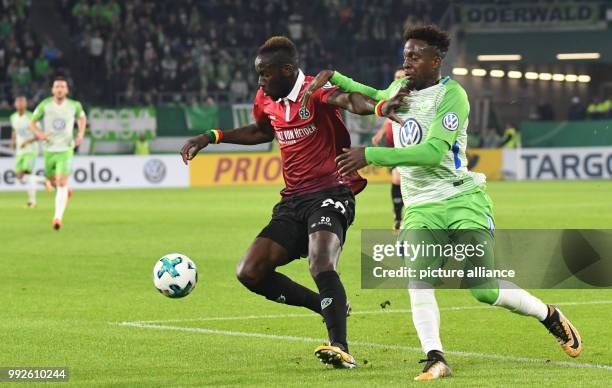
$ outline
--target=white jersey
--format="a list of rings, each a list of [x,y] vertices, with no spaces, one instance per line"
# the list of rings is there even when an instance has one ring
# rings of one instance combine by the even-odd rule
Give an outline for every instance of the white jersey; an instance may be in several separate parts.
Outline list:
[[[38,146],[36,141],[32,142],[24,147],[21,146],[27,141],[35,139],[35,135],[31,130],[29,126],[31,121],[32,113],[26,110],[22,116],[17,112],[13,113],[10,117],[11,128],[15,131],[16,143],[16,147],[15,151],[17,156],[18,155],[29,153],[38,153]]]
[[[455,81],[445,76],[437,84],[428,88],[411,92],[406,98],[409,110],[397,112],[404,122],[402,126],[394,122],[392,127],[395,147],[402,148],[418,144],[430,137],[442,139],[451,145],[451,149],[444,156],[440,165],[434,167],[418,166],[397,166],[401,179],[401,188],[403,200],[406,206],[430,202],[436,202],[471,191],[484,184],[486,178],[483,174],[468,172],[466,152],[469,105],[467,96],[463,88]],[[402,87],[399,83],[394,95]]]
[[[84,117],[85,115],[80,102],[66,98],[61,104],[57,104],[51,96],[41,102],[36,108],[31,119],[38,121],[42,121],[44,132],[48,137],[44,150],[51,152],[62,152],[74,148],[74,126],[76,118]]]

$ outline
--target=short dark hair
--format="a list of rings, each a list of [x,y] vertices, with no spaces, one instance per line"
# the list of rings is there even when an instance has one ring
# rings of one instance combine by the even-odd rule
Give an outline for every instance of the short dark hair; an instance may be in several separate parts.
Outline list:
[[[54,77],[53,78],[51,84],[52,85],[57,81],[63,81],[67,83],[68,83],[67,79],[63,76],[62,75],[58,75]]]
[[[288,38],[284,36],[272,36],[264,44],[259,47],[257,54],[260,55],[271,55],[272,62],[276,64],[297,64],[298,58],[297,49],[294,43]]]
[[[448,33],[442,30],[438,26],[431,24],[421,25],[413,27],[408,27],[405,31],[404,35],[405,41],[412,39],[424,40],[428,45],[436,48],[442,57],[444,57],[448,51],[450,44],[450,39]]]

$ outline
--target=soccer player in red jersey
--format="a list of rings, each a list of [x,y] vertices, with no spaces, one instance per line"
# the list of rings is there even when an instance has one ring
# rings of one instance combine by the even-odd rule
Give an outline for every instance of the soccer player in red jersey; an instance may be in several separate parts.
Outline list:
[[[228,131],[211,130],[202,135],[189,139],[180,152],[186,164],[201,150],[210,144],[220,142],[249,145],[269,142],[276,138],[280,146],[285,187],[281,192],[282,199],[273,209],[271,221],[263,229],[248,248],[237,267],[237,279],[251,291],[276,302],[305,307],[323,316],[331,345],[315,348],[315,354],[322,362],[341,368],[352,368],[356,366],[354,358],[349,354],[346,333],[347,299],[345,290],[336,270],[347,229],[354,220],[355,204],[354,196],[365,187],[366,181],[355,172],[344,177],[338,173],[335,158],[346,148],[350,147],[350,138],[338,108],[342,108],[358,114],[371,114],[374,110],[374,101],[360,94],[343,92],[329,84],[313,93],[308,104],[302,107],[300,102],[303,91],[314,77],[304,75],[298,66],[296,46],[287,37],[271,37],[259,48],[255,63],[259,88],[253,106],[254,124]],[[275,269],[305,255],[309,258],[309,269],[318,289],[318,293],[298,284]]]

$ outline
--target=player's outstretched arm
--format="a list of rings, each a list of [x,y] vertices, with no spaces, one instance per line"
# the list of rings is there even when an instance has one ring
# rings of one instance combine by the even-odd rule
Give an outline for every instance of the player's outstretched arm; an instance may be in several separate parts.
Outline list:
[[[401,79],[393,82],[386,90],[379,90],[355,81],[350,78],[343,75],[339,71],[325,70],[321,70],[317,75],[305,89],[302,95],[301,101],[301,105],[305,107],[313,93],[328,82],[338,87],[343,91],[360,93],[371,98],[377,102],[385,99],[389,99],[399,83],[405,83],[405,80]]]
[[[361,115],[369,115],[374,114],[376,103],[374,100],[360,93],[348,93],[337,90],[327,98],[327,103],[334,106],[341,108],[353,113]]]
[[[216,144],[221,142],[234,144],[247,145],[253,145],[270,142],[274,139],[274,129],[267,123],[256,123],[247,126],[224,132],[217,130],[208,131],[201,135],[190,138],[181,149],[180,153],[184,163],[186,164],[195,157],[200,150],[206,147],[210,144]]]

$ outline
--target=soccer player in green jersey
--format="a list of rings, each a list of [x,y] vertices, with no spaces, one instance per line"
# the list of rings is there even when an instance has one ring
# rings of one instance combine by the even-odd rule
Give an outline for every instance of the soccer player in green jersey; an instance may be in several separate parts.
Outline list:
[[[346,174],[372,164],[378,166],[399,166],[403,197],[406,208],[402,227],[403,232],[440,231],[448,235],[466,230],[475,230],[493,236],[494,224],[491,200],[484,191],[484,175],[467,171],[466,147],[469,105],[466,93],[459,83],[449,78],[441,76],[440,67],[450,43],[447,33],[431,25],[408,29],[405,34],[404,59],[405,78],[394,82],[385,90],[378,90],[358,83],[337,72],[323,71],[305,92],[306,98],[316,87],[329,81],[347,92],[360,92],[378,101],[374,112],[395,119],[393,127],[395,148],[367,147],[347,149],[337,159],[340,173]],[[485,287],[473,287],[469,290],[481,302],[505,308],[515,313],[535,317],[556,337],[566,354],[574,358],[582,352],[582,341],[577,330],[556,307],[546,304],[526,291],[509,282],[492,279]],[[414,380],[432,380],[451,375],[451,371],[444,357],[439,331],[440,317],[433,286],[428,282],[410,281],[409,291],[413,321],[424,352],[427,356],[426,367]]]
[[[33,174],[33,170],[38,152],[38,147],[34,133],[31,131],[29,126],[31,119],[32,113],[27,110],[27,100],[25,96],[20,95],[15,98],[14,104],[16,112],[10,116],[10,121],[12,129],[12,146],[15,150],[16,160],[15,172],[18,180],[27,185],[28,200],[27,207],[32,208],[36,207],[36,194],[37,184],[42,183],[46,183],[44,177]]]
[[[56,189],[55,212],[52,225],[55,230],[59,230],[62,225],[62,219],[71,191],[67,185],[68,180],[71,170],[74,147],[80,145],[85,133],[86,125],[86,116],[80,102],[67,98],[69,91],[67,81],[62,77],[55,77],[52,86],[52,95],[38,104],[31,118],[30,128],[39,140],[45,140],[44,161],[45,175]],[[74,128],[75,118],[78,126],[78,133],[75,140],[74,136]],[[43,128],[38,127],[37,122],[42,120]]]

